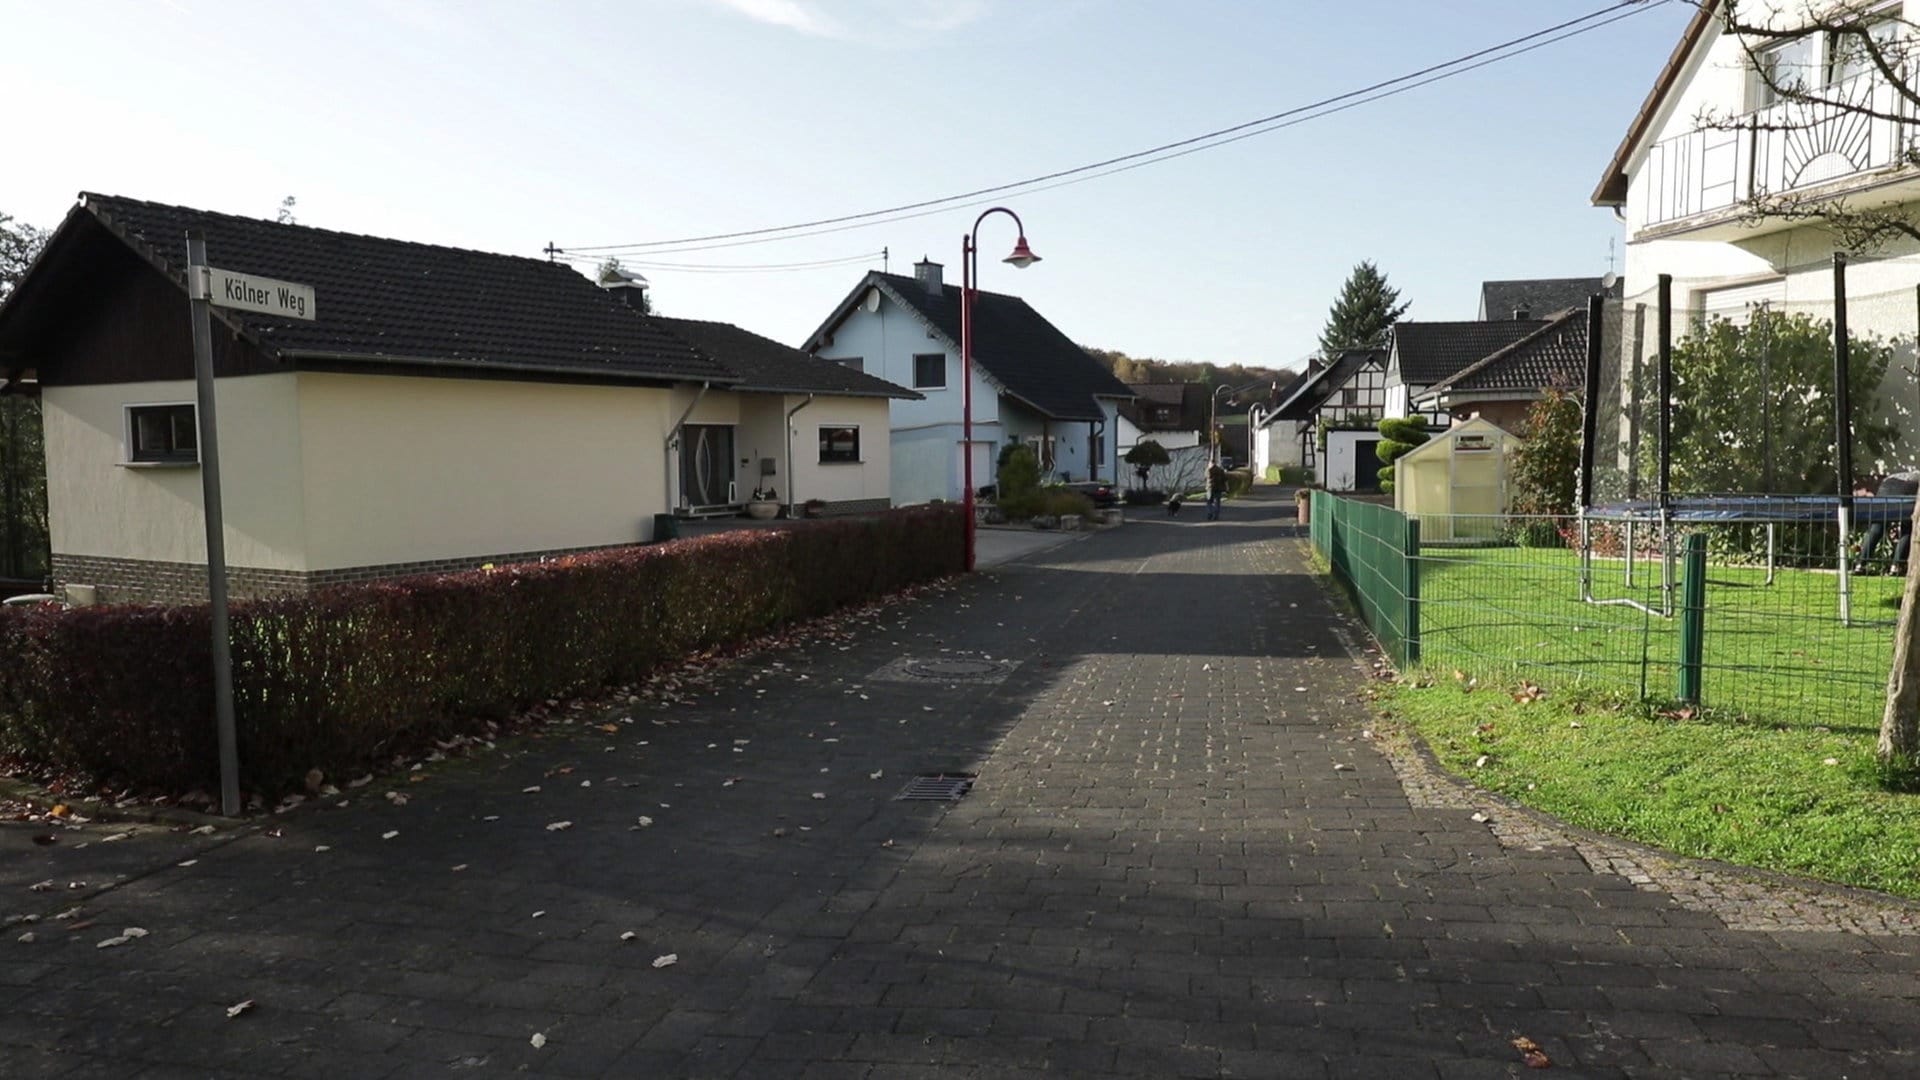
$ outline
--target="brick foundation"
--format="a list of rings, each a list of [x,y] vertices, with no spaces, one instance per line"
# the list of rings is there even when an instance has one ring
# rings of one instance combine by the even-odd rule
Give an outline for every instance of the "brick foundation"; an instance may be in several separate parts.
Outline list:
[[[70,583],[96,586],[100,603],[196,604],[208,601],[205,564],[169,562],[55,553],[52,559],[52,577],[57,595]],[[229,593],[233,600],[306,593],[329,586],[476,569],[482,565],[530,562],[627,545],[600,545],[587,547],[452,558],[312,571],[282,570],[229,565]]]

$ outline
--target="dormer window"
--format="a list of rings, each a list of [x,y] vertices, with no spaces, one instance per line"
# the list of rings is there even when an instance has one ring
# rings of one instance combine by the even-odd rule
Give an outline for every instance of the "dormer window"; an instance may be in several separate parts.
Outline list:
[[[1877,73],[1872,53],[1878,51],[1882,59],[1897,71],[1904,67],[1900,50],[1901,24],[1894,16],[1897,4],[1863,16],[1867,34],[1873,44],[1871,48],[1858,34],[1831,32],[1827,35],[1826,81],[1828,86],[1841,86],[1856,78]]]

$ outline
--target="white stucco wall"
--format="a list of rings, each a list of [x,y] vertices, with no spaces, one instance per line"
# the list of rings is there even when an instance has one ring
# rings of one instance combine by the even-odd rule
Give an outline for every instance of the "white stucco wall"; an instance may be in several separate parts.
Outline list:
[[[1627,167],[1629,186],[1624,210],[1626,313],[1629,328],[1636,304],[1647,304],[1645,354],[1656,349],[1657,277],[1663,273],[1673,276],[1674,336],[1684,336],[1692,313],[1699,310],[1713,289],[1780,279],[1785,309],[1832,318],[1834,241],[1815,224],[1711,240],[1685,233],[1650,236],[1649,221],[1657,179],[1649,168],[1649,150],[1655,143],[1696,130],[1701,114],[1736,115],[1748,109],[1750,78],[1746,53],[1738,41],[1721,33],[1716,21],[1704,36]],[[1914,331],[1913,294],[1920,281],[1920,244],[1903,240],[1854,260],[1848,272],[1849,324],[1854,334],[1912,338]],[[1920,463],[1920,424],[1915,424],[1920,398],[1911,345],[1901,347],[1880,389],[1878,412],[1902,428],[1905,440],[1874,467],[1886,472]],[[1761,21],[1763,4],[1755,4],[1742,17]],[[1920,5],[1907,4],[1908,18],[1920,13]]]
[[[818,498],[829,502],[891,498],[891,446],[889,436],[889,403],[887,399],[845,398],[817,398],[792,417],[794,499],[801,502]],[[823,463],[818,459],[821,427],[856,426],[860,432],[861,463]],[[803,398],[784,399],[788,408],[801,404]]]
[[[669,391],[660,389],[313,373],[301,373],[299,379],[300,486],[304,491],[309,570],[637,542],[649,538],[652,515],[667,508],[663,440],[669,419]],[[738,416],[735,404],[703,402],[700,416]]]
[[[53,553],[204,564],[206,550],[199,467],[127,467],[125,406],[133,404],[191,403],[196,399],[193,382],[182,381],[44,388],[43,397],[51,547]],[[216,383],[226,554],[230,565],[295,570],[308,568],[299,459],[302,451],[295,374],[222,379]]]
[[[859,357],[863,371],[925,395],[924,400],[895,402],[889,419],[895,429],[909,429],[944,423],[958,423],[963,415],[959,351],[934,332],[915,314],[881,293],[877,312],[859,306],[834,332],[832,342],[817,353],[823,358],[839,361]],[[976,364],[973,374],[973,415],[976,425],[998,420],[998,389]],[[915,354],[942,354],[946,371],[945,388],[915,387]]]
[[[1359,444],[1377,442],[1382,438],[1377,431],[1334,430],[1327,433],[1327,447],[1322,464],[1322,481],[1329,491],[1353,491],[1360,487],[1361,479],[1376,475],[1381,464],[1372,452],[1358,453]],[[1377,485],[1370,483],[1365,486],[1371,490]]]

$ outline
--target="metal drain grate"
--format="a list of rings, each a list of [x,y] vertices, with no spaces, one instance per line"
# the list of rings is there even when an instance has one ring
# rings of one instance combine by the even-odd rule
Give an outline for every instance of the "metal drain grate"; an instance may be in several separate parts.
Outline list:
[[[977,779],[973,774],[951,773],[935,773],[916,776],[895,798],[900,801],[956,801],[968,793]]]
[[[1019,665],[1019,661],[963,656],[900,657],[873,673],[869,678],[881,681],[952,685],[965,683],[990,684],[1002,682]]]

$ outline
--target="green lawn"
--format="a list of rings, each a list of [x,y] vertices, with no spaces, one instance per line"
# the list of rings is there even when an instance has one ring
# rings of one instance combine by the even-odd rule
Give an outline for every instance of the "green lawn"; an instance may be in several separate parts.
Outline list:
[[[1653,615],[1623,604],[1607,606],[1582,602],[1577,555],[1561,548],[1427,548],[1421,552],[1420,660],[1431,668],[1463,671],[1484,677],[1511,671],[1544,682],[1585,682],[1661,701],[1677,693],[1681,620]],[[1897,611],[1901,580],[1883,576],[1853,578],[1853,624],[1843,626],[1838,618],[1837,575],[1830,571],[1780,569],[1769,586],[1762,568],[1709,566],[1702,705],[1721,716],[1799,727],[1821,725],[1852,735],[1877,731],[1892,648],[1892,621]],[[1661,602],[1659,564],[1642,560],[1629,587],[1621,559],[1595,559],[1592,593],[1599,600],[1631,599],[1658,608]]]
[[[1857,733],[1813,724],[1772,725],[1699,718],[1682,719],[1594,692],[1549,687],[1543,700],[1515,701],[1520,679],[1485,680],[1472,689],[1448,672],[1430,672],[1387,688],[1379,702],[1386,718],[1419,732],[1452,772],[1579,826],[1643,842],[1685,855],[1710,857],[1920,898],[1920,796],[1890,792],[1879,781],[1871,740]]]

